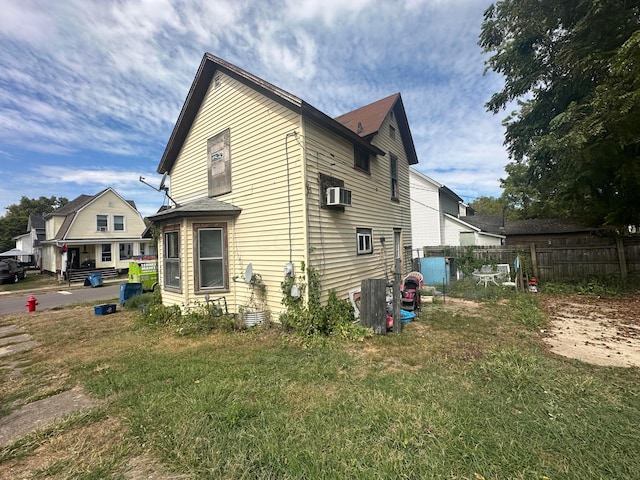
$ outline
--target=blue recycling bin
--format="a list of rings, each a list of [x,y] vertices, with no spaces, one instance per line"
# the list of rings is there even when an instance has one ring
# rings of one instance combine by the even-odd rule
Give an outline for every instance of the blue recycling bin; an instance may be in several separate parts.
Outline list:
[[[84,282],[84,286],[88,286],[95,287],[102,286],[103,284],[102,274],[100,272],[96,272],[96,273],[91,274],[86,278]]]
[[[131,283],[125,282],[120,284],[120,305],[124,305],[127,300],[134,296],[142,294],[142,283]]]

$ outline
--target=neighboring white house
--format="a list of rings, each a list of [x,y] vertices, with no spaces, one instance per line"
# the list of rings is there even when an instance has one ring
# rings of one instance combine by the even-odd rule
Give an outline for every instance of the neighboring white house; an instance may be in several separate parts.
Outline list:
[[[142,217],[132,201],[127,201],[110,187],[94,195],[81,195],[53,212],[45,216],[45,231],[46,239],[42,242],[42,270],[59,274],[71,269],[76,270],[82,268],[112,268],[118,270],[128,269],[130,259],[136,255],[155,254],[155,246],[150,240],[141,238],[146,226]]]
[[[499,246],[504,244],[505,240],[504,235],[483,231],[479,228],[452,215],[444,214],[444,226],[445,238],[442,245],[451,246]]]
[[[414,255],[421,256],[418,252],[425,246],[438,246],[443,244],[442,229],[442,217],[440,208],[439,191],[442,185],[429,177],[419,172],[413,168],[410,168],[410,186],[411,208],[412,234],[412,249]]]
[[[412,225],[412,248],[414,256],[422,257],[424,246],[455,246],[478,245],[500,245],[504,243],[504,235],[486,232],[460,219],[470,213],[468,207],[457,194],[444,185],[437,182],[414,168],[410,168],[411,209]]]

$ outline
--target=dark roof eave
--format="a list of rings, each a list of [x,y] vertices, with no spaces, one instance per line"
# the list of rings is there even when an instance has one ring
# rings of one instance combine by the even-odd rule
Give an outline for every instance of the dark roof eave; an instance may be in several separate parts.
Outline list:
[[[397,109],[401,112],[401,116],[396,112],[396,117],[403,142],[407,147],[406,150],[407,158],[409,165],[414,165],[419,163],[408,121],[402,99],[398,94],[398,98],[392,107],[394,111]]]
[[[196,217],[208,217],[212,216],[219,217],[235,217],[240,215],[242,209],[235,210],[188,210],[170,209],[154,215],[145,218],[154,223],[163,222],[166,220],[189,217],[189,218]]]

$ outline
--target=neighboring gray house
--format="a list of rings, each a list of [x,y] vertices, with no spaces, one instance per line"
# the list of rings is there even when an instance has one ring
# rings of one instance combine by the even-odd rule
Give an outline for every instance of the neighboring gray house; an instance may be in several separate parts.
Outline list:
[[[29,256],[24,256],[20,258],[20,262],[29,263],[39,268],[41,267],[42,249],[41,241],[45,239],[45,223],[43,215],[29,214],[27,229],[25,234],[14,237],[16,244],[16,249],[21,250],[30,254]]]

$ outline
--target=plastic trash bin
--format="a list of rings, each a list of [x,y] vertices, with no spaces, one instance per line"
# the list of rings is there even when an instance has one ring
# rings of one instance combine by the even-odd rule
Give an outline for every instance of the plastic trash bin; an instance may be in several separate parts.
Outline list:
[[[142,283],[129,283],[125,282],[120,284],[120,305],[124,305],[127,300],[134,296],[142,294]]]
[[[99,272],[91,274],[84,280],[84,286],[88,286],[95,287],[102,286],[103,284],[102,274]]]

